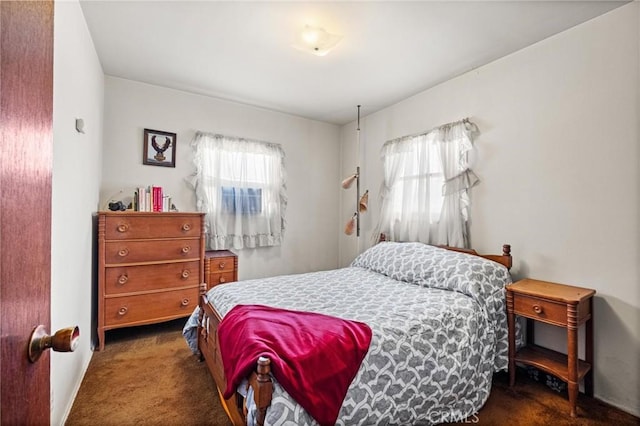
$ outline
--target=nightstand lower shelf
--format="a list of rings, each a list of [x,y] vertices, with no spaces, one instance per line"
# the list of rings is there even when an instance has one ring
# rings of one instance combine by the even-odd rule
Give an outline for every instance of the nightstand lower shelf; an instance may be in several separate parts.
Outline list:
[[[515,356],[515,362],[533,366],[548,373],[556,376],[565,382],[569,382],[568,362],[568,358],[565,354],[549,349],[535,345],[530,344],[518,351]],[[578,360],[578,366],[577,370],[578,380],[583,379],[591,369],[591,364],[582,360]]]

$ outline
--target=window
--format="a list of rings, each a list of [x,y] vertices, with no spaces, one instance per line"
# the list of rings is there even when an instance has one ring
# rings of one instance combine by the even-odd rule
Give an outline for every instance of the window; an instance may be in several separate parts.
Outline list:
[[[427,204],[429,208],[423,213],[428,213],[429,223],[433,224],[438,222],[442,208],[443,202],[442,188],[444,183],[444,176],[437,143],[421,140],[416,137],[409,141],[409,149],[405,152],[392,154],[385,160],[391,163],[401,163],[405,166],[400,169],[398,178],[391,191],[392,197],[391,201],[393,210],[392,221],[396,222],[401,221],[403,216],[414,217],[423,214],[418,194],[422,192],[428,196]],[[401,158],[391,158],[397,155]]]
[[[239,213],[243,215],[254,215],[262,212],[262,189],[258,188],[248,188],[222,187],[222,209],[224,213],[233,214]]]
[[[474,126],[466,120],[442,126],[424,134],[404,137],[386,142],[382,149],[382,157],[384,173],[381,214],[374,235],[385,233],[388,239],[394,241],[417,241],[434,244],[443,244],[461,247],[468,246],[467,228],[469,199],[467,190],[480,181],[468,167],[467,154],[472,148],[471,132],[469,127]]]
[[[195,185],[198,209],[206,213],[206,225],[208,246],[213,249],[237,249],[279,245],[282,239],[284,228],[284,213],[286,205],[284,170],[284,153],[280,145],[263,142],[198,132],[192,142],[196,167]]]

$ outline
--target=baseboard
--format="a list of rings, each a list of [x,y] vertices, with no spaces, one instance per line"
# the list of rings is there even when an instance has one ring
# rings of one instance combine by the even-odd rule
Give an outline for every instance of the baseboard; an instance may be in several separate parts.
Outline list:
[[[594,398],[604,404],[634,416],[640,419],[640,408],[636,407],[635,409],[621,405],[617,403],[604,399],[600,395],[594,394]]]
[[[78,380],[74,387],[74,388],[66,408],[65,408],[60,425],[66,424],[67,420],[72,408],[79,391],[82,383],[94,354],[93,348],[90,349],[90,355],[85,362],[82,369],[82,374],[80,380]]]

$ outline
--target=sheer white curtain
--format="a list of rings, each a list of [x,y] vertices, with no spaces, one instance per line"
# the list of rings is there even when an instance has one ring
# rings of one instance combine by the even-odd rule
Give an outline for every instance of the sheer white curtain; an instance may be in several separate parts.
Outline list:
[[[382,232],[386,234],[388,240],[397,241],[418,241],[433,244],[442,244],[460,247],[469,247],[467,228],[469,203],[468,190],[479,181],[476,176],[468,167],[468,153],[472,148],[472,131],[475,127],[466,120],[444,125],[423,134],[408,136],[389,141],[384,144],[381,155],[384,169],[384,179],[381,190],[381,211],[379,221],[374,232],[374,239]]]
[[[470,202],[468,190],[479,183],[479,179],[469,167],[469,153],[473,148],[473,130],[478,129],[467,120],[442,126],[434,131],[434,137],[439,148],[444,177],[444,184],[442,189],[443,201],[438,228],[436,243],[457,247],[469,248],[468,223],[470,215]]]
[[[193,182],[196,192],[198,210],[206,213],[207,245],[212,249],[238,249],[280,245],[283,237],[284,227],[284,217],[287,203],[284,164],[284,152],[280,145],[270,143],[201,132],[197,132],[192,142],[196,172]]]

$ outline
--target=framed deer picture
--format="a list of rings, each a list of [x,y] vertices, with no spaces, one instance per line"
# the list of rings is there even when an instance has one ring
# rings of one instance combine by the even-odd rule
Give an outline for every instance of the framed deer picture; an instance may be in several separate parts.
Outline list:
[[[143,164],[148,165],[171,167],[175,167],[176,143],[177,141],[176,134],[168,132],[148,129],[144,129],[143,162]]]

